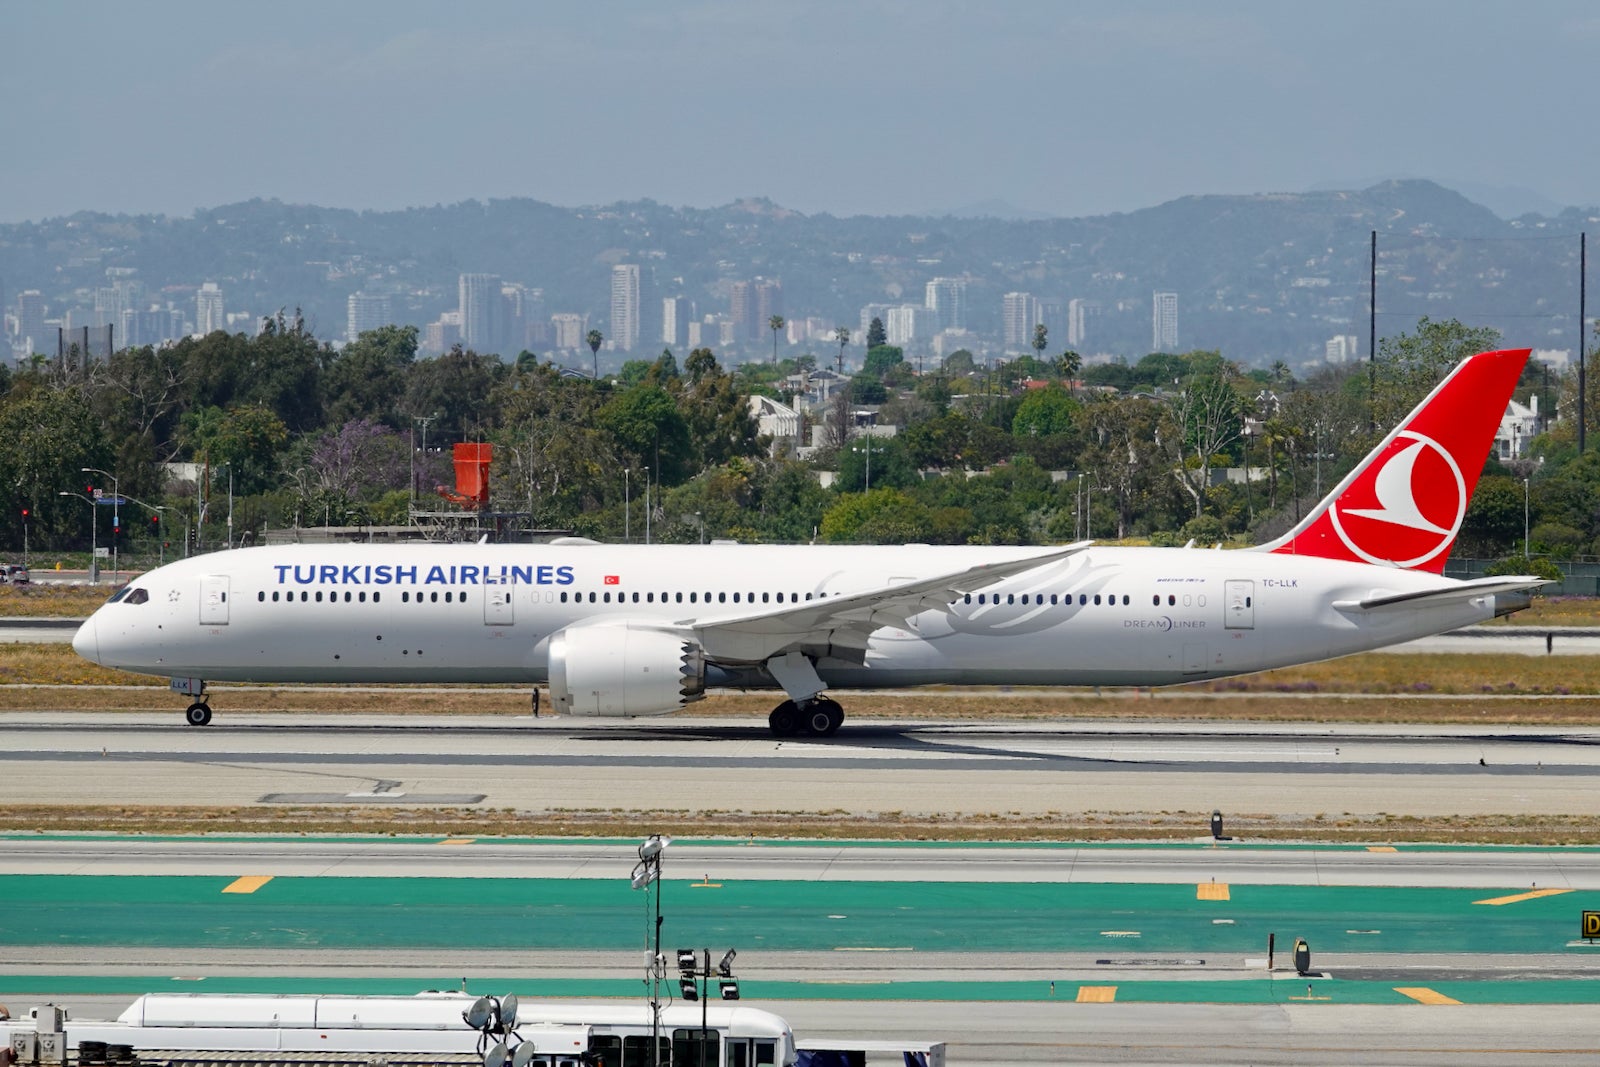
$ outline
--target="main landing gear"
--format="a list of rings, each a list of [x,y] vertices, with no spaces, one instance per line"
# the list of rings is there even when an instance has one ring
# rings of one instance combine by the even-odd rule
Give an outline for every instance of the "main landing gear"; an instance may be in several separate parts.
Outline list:
[[[844,718],[844,711],[839,703],[828,698],[818,697],[798,703],[787,699],[769,714],[769,726],[774,736],[781,738],[808,736],[831,737],[839,730]]]

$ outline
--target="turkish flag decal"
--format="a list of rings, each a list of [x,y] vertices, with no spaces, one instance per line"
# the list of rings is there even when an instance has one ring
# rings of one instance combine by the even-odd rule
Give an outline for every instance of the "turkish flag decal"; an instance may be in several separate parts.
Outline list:
[[[604,585],[620,585],[620,576],[616,575],[604,575]]]

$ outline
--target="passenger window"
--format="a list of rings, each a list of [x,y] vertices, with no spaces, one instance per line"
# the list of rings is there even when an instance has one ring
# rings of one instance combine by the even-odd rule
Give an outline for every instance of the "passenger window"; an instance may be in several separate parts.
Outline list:
[[[430,594],[430,602],[437,603],[439,596],[437,591],[435,591]]]
[[[674,603],[683,603],[683,596],[682,592],[678,592],[674,594]]]
[[[266,597],[265,591],[258,591],[258,602],[264,602]]]
[[[1153,606],[1160,606],[1160,598],[1159,594],[1155,594],[1152,599]]]
[[[360,603],[365,603],[367,599],[367,594],[364,590],[358,594],[358,599]]]
[[[302,603],[308,602],[309,598],[309,594],[303,590],[300,595],[300,599]]]
[[[1124,606],[1128,606],[1130,603],[1130,596],[1125,593],[1122,597],[1122,602]]]
[[[964,595],[963,603],[971,605],[972,601],[972,595],[968,593]]]
[[[632,592],[631,598],[633,603],[638,603],[640,598],[638,592]]]
[[[315,598],[316,602],[322,602],[323,598],[323,593],[320,591],[316,591]]]
[[[1173,594],[1169,594],[1167,598],[1168,607],[1176,605],[1176,596]]]
[[[349,603],[352,602],[352,592],[346,591],[343,597],[345,603]]]
[[[403,590],[402,595],[402,603],[409,603],[409,592]]]
[[[1057,605],[1057,594],[1050,594],[1050,605]]]
[[[727,594],[724,592],[718,592],[718,603],[725,603]]]
[[[278,591],[274,591],[271,598],[273,602],[279,602],[280,598],[280,594]]]
[[[769,594],[763,591],[762,596],[762,603],[769,603]]]
[[[381,593],[375,591],[372,595],[372,600],[374,604],[380,602],[381,597]]]
[[[1093,598],[1093,602],[1096,606],[1100,605],[1102,601],[1101,594],[1095,594]]]
[[[611,593],[607,590],[603,595],[602,599],[604,603],[611,603]]]
[[[444,600],[447,604],[452,602],[452,591],[446,591],[444,595]]]

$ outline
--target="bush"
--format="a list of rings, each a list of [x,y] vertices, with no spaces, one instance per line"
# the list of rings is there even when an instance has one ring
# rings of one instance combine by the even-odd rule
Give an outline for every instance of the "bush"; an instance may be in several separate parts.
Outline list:
[[[1193,539],[1197,546],[1209,547],[1227,539],[1226,530],[1221,520],[1212,515],[1200,515],[1186,522],[1179,531],[1178,535],[1181,544]]]
[[[1557,564],[1547,557],[1535,557],[1530,559],[1519,556],[1513,556],[1495,561],[1485,568],[1485,576],[1514,575],[1531,575],[1558,582],[1564,580],[1565,576]]]

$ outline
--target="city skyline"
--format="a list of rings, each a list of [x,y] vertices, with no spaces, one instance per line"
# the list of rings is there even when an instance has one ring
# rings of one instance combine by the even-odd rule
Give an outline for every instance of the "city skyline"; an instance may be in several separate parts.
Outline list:
[[[466,9],[358,0],[330,7],[290,0],[268,21],[252,9],[179,2],[95,8],[95,33],[82,34],[77,11],[41,4],[0,8],[0,32],[21,46],[0,67],[0,93],[29,105],[0,112],[0,137],[23,161],[0,180],[0,222],[92,211],[175,214],[260,197],[365,210],[522,195],[568,206],[644,198],[705,208],[759,196],[804,213],[887,215],[981,211],[1078,217],[1149,207],[1186,194],[1296,191],[1396,177],[1432,177],[1506,212],[1595,204],[1600,145],[1568,133],[1583,126],[1588,57],[1600,40],[1600,16],[1574,0],[1529,3],[1359,2],[1314,8],[1233,0],[1200,6],[1163,2],[1012,3],[1003,17],[951,1],[753,7],[709,0],[663,8],[636,0],[609,5],[483,3]],[[149,123],[177,113],[208,137],[150,138]],[[729,137],[742,148],[711,167],[694,163],[707,137]],[[426,149],[446,127],[475,165]],[[57,77],[59,44],[72,41],[74,78]],[[680,63],[685,54],[715,59],[716,78]],[[895,161],[895,181],[885,181],[872,162]]]

